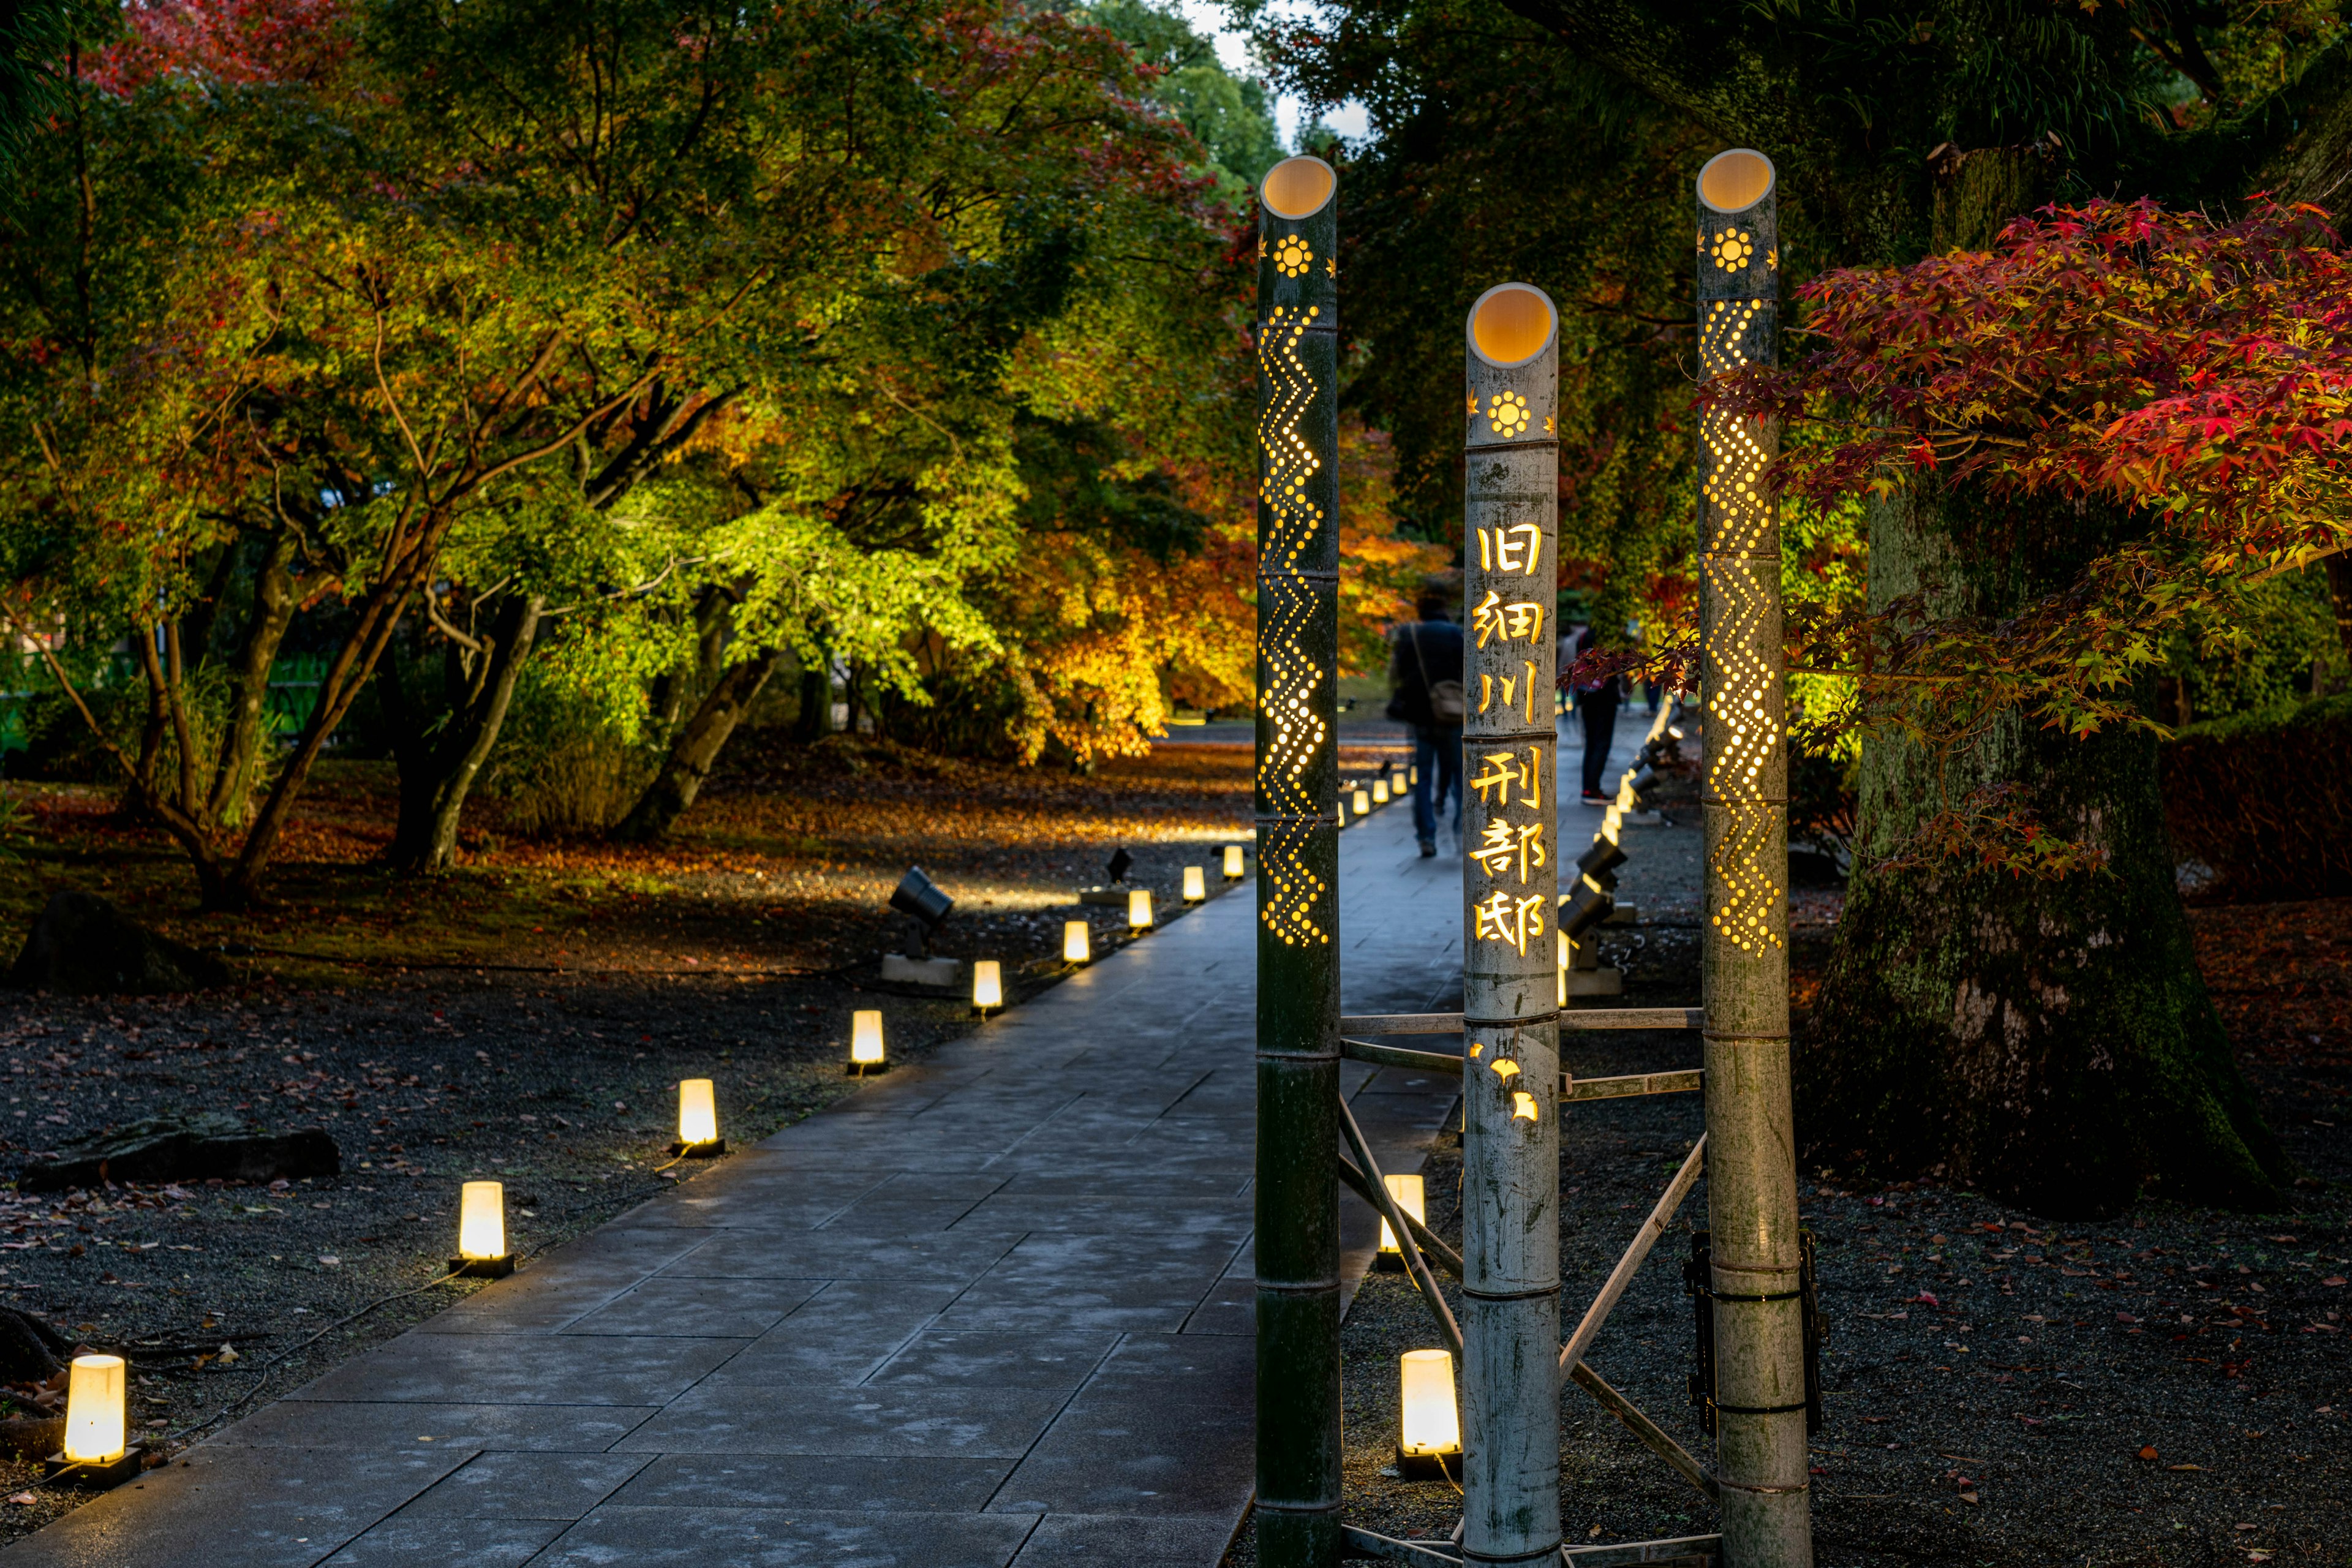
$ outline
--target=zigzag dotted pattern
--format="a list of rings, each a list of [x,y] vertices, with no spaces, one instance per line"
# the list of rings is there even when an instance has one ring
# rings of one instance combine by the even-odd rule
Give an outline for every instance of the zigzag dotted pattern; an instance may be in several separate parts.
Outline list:
[[[1780,740],[1767,700],[1769,669],[1759,651],[1768,605],[1743,563],[1707,556],[1701,559],[1718,607],[1709,634],[1710,678],[1705,697],[1710,734],[1725,734],[1724,743],[1711,752],[1708,765],[1710,791],[1718,798],[1739,801],[1760,799],[1759,775]]]
[[[1307,817],[1317,811],[1309,766],[1330,737],[1325,719],[1314,710],[1321,668],[1307,643],[1318,601],[1314,588],[1296,574],[1324,519],[1310,498],[1309,484],[1322,463],[1299,428],[1317,394],[1314,381],[1298,350],[1318,309],[1276,306],[1259,335],[1258,355],[1267,391],[1260,414],[1261,496],[1267,524],[1263,531],[1259,614],[1264,683],[1261,698],[1270,742],[1258,764],[1261,793],[1267,810],[1279,816]],[[1307,868],[1315,827],[1304,822],[1263,823],[1259,855],[1267,893],[1261,919],[1286,945],[1328,944],[1331,940],[1330,886]]]
[[[1331,941],[1333,889],[1330,884],[1308,869],[1308,850],[1317,828],[1315,824],[1293,821],[1261,823],[1261,869],[1269,891],[1262,911],[1262,920],[1286,945],[1328,945]]]
[[[1768,863],[1779,806],[1746,803],[1722,805],[1731,821],[1709,863],[1722,888],[1724,902],[1710,912],[1710,922],[1744,952],[1755,955],[1784,945],[1771,926],[1782,889],[1763,868]]]
[[[1259,767],[1259,779],[1269,810],[1282,816],[1311,816],[1316,809],[1307,768],[1328,735],[1324,719],[1314,710],[1318,668],[1305,642],[1315,607],[1314,590],[1297,577],[1269,575],[1262,580],[1259,610],[1261,620],[1260,647],[1265,672],[1265,688],[1262,700],[1270,731],[1269,748]]]
[[[1759,547],[1769,526],[1770,511],[1761,489],[1761,474],[1769,457],[1751,420],[1718,408],[1702,413],[1700,434],[1707,459],[1702,490],[1711,508],[1709,550],[1725,553],[1748,553]],[[1701,323],[1700,353],[1703,374],[1710,379],[1749,363],[1739,346],[1763,309],[1763,300],[1716,300],[1707,303]]]

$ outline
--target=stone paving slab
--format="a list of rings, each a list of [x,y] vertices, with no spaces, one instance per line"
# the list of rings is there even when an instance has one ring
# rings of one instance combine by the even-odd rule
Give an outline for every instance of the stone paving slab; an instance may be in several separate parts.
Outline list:
[[[1101,1563],[1213,1568],[1244,1514],[1253,1478],[1254,904],[1243,887],[944,1047],[494,1284],[430,1322],[333,1370],[160,1470],[18,1544],[8,1562],[129,1568],[415,1564],[948,1567]],[[1406,808],[1391,807],[1341,837],[1341,929],[1349,1011],[1443,1009],[1459,998],[1460,860],[1417,857]],[[1454,1079],[1350,1065],[1342,1080],[1385,1167],[1413,1170],[1457,1098]],[[1341,1205],[1349,1284],[1368,1267],[1378,1223],[1351,1197]]]

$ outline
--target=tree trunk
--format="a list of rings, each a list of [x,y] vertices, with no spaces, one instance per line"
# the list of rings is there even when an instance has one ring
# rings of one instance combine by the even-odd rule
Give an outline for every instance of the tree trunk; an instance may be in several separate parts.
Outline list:
[[[725,743],[782,658],[780,649],[767,648],[728,668],[708,693],[673,742],[658,772],[614,832],[614,837],[632,842],[649,842],[662,837],[692,804]]]
[[[2174,878],[2151,735],[2113,728],[2080,742],[2011,713],[1944,771],[1916,744],[1874,739],[1864,747],[1855,872],[1818,1005],[1798,1060],[1799,1128],[1806,1159],[1817,1166],[1884,1179],[1921,1176],[1979,1189],[2054,1216],[2112,1215],[2147,1189],[2177,1200],[2254,1207],[2275,1202],[2292,1169],[2260,1117],[2201,980]],[[2000,614],[2067,580],[2106,538],[2095,517],[2066,516],[2038,531],[1925,486],[1871,510],[1873,604],[1925,589],[1936,613]],[[2052,880],[2015,878],[1951,861],[1887,865],[1926,819],[1977,786],[2011,784],[2050,830],[2104,848],[2107,868]]]
[[[452,866],[462,810],[471,786],[497,742],[520,674],[533,647],[545,605],[544,595],[509,596],[476,657],[476,668],[444,725],[427,740],[422,735],[401,751],[399,817],[386,862],[409,876],[444,872]]]
[[[2336,627],[2348,662],[2352,662],[2352,557],[2340,553],[2326,558],[2326,564]]]
[[[243,824],[266,725],[269,678],[294,610],[295,597],[290,569],[298,541],[291,527],[281,527],[269,537],[255,576],[253,605],[233,679],[233,709],[216,763],[206,808],[208,820],[226,827]]]
[[[707,692],[721,673],[737,595],[725,585],[714,584],[703,587],[693,607],[698,637],[691,676],[683,667],[667,669],[655,679],[648,704],[656,731],[667,737],[679,721],[689,691]]]
[[[830,672],[823,661],[813,666],[804,663],[800,675],[799,707],[793,729],[793,740],[803,744],[812,744],[828,732],[830,726]]]

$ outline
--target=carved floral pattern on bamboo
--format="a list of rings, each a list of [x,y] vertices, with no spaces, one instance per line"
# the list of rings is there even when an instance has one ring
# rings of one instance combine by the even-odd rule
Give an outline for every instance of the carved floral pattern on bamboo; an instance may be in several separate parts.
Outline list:
[[[1490,401],[1487,414],[1491,432],[1507,437],[1517,437],[1528,428],[1530,418],[1530,408],[1524,397],[1515,392],[1507,390],[1494,395]]]
[[[1310,268],[1314,258],[1311,249],[1302,236],[1292,235],[1283,237],[1274,248],[1274,260],[1276,268],[1284,276],[1293,278],[1303,277]]]
[[[1721,231],[1715,238],[1708,254],[1718,268],[1728,271],[1741,268],[1755,254],[1754,237],[1737,228]]]

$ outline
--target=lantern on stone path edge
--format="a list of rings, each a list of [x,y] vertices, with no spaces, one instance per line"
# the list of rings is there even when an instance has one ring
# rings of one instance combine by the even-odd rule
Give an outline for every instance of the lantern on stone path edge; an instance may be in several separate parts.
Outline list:
[[[1090,928],[1087,921],[1080,920],[1066,921],[1063,949],[1063,958],[1066,963],[1074,966],[1083,965],[1090,962]]]
[[[1223,876],[1228,879],[1237,879],[1244,876],[1244,853],[1241,845],[1225,846],[1223,851]]]
[[[845,1072],[852,1076],[867,1076],[888,1071],[882,1013],[878,1010],[857,1010],[853,1012],[852,1041]]]
[[[1358,785],[1352,792],[1351,804],[1356,816],[1360,817],[1369,815],[1372,807],[1372,796],[1369,789]]]
[[[1410,1479],[1451,1479],[1461,1452],[1460,1421],[1455,1397],[1452,1354],[1444,1349],[1426,1349],[1405,1352],[1401,1358],[1401,1413],[1396,1468],[1401,1478]],[[1449,1471],[1448,1458],[1456,1461]]]
[[[980,960],[974,965],[972,1004],[974,1011],[984,1017],[992,1009],[1001,1009],[1003,1005],[1003,997],[1001,962],[993,960]]]
[[[502,1183],[477,1180],[461,1184],[457,1255],[451,1262],[452,1273],[460,1276],[497,1279],[511,1274],[515,1266],[508,1247],[504,1220]]]
[[[1386,775],[1375,779],[1371,786],[1370,795],[1371,801],[1374,805],[1383,805],[1389,803],[1391,796],[1390,787]]]
[[[682,1158],[709,1158],[726,1153],[726,1143],[718,1131],[714,1081],[706,1078],[683,1080],[679,1083],[679,1128],[677,1141],[671,1145],[670,1153]]]
[[[46,1479],[52,1483],[88,1488],[109,1488],[139,1473],[145,1457],[143,1449],[128,1442],[126,1362],[120,1355],[88,1353],[74,1357],[68,1368],[67,1407],[60,1449],[45,1463]]]
[[[1128,903],[1128,924],[1131,933],[1139,934],[1152,928],[1154,924],[1151,892],[1144,888],[1129,890]]]
[[[1420,1173],[1396,1173],[1384,1175],[1383,1184],[1397,1207],[1412,1219],[1426,1223],[1424,1178]],[[1400,1243],[1384,1215],[1381,1222],[1380,1244],[1375,1261],[1375,1267],[1383,1271],[1402,1271],[1405,1267]]]
[[[1194,866],[1183,868],[1182,894],[1183,900],[1188,903],[1201,902],[1206,899],[1204,868]]]

